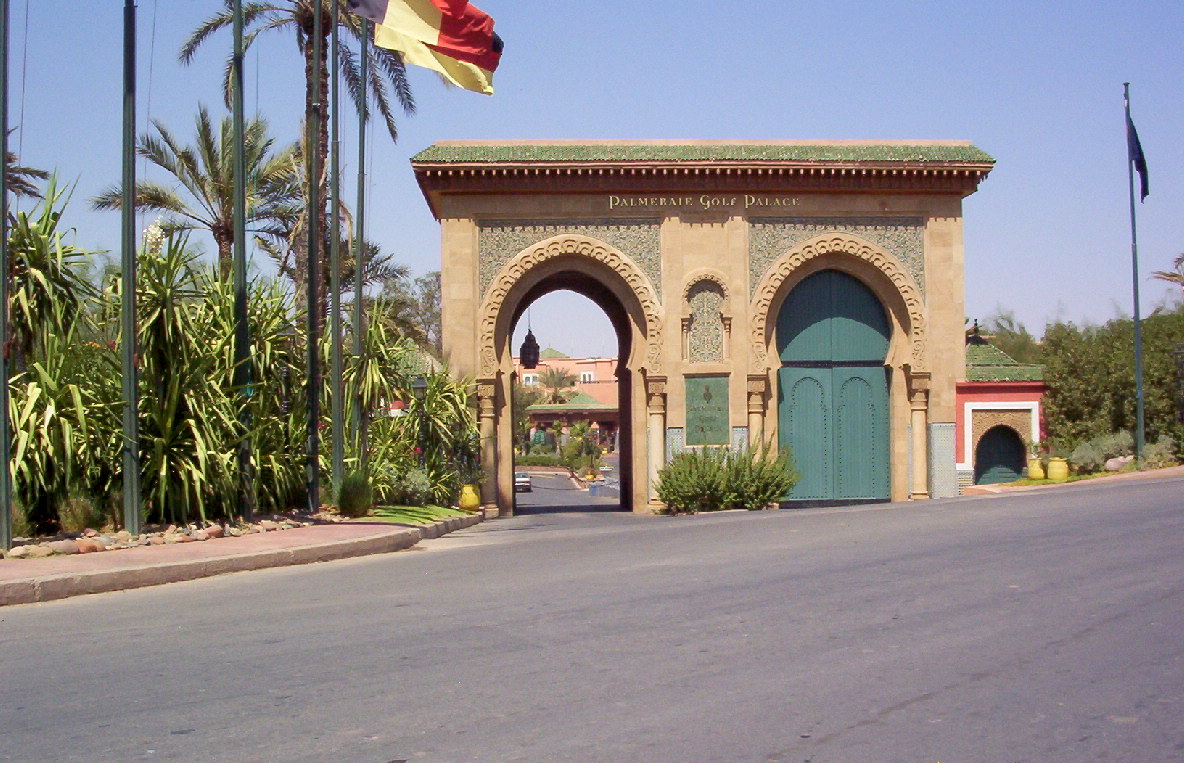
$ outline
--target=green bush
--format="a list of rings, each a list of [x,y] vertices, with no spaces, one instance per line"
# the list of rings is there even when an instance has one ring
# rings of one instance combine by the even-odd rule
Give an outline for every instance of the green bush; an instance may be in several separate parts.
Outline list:
[[[408,470],[402,477],[395,486],[390,497],[389,503],[397,505],[418,506],[426,506],[432,501],[434,485],[430,474],[426,469],[415,467]]]
[[[1104,466],[1106,459],[1101,449],[1093,439],[1082,443],[1073,450],[1069,457],[1069,461],[1076,471],[1083,474],[1101,471]]]
[[[690,450],[676,455],[666,467],[659,471],[658,495],[670,513],[692,513],[742,508],[752,510],[762,509],[777,501],[791,490],[799,478],[789,452],[779,452],[775,446],[767,446],[760,449],[732,451],[720,448],[709,448]]]
[[[565,465],[562,457],[548,451],[547,453],[535,454],[524,456],[517,456],[515,459],[515,466],[561,466]]]
[[[725,491],[724,478],[727,454],[723,449],[703,448],[685,451],[676,455],[658,474],[657,495],[666,505],[666,510],[671,513],[697,513],[701,511],[714,511],[728,508],[724,505]]]
[[[1155,443],[1148,445],[1144,448],[1142,468],[1149,469],[1156,469],[1171,466],[1177,464],[1176,445],[1174,439],[1167,435],[1161,435]]]
[[[337,498],[337,506],[340,513],[344,516],[354,518],[365,516],[373,506],[373,491],[369,480],[364,472],[351,472],[342,481]]]
[[[791,453],[787,450],[779,452],[775,446],[767,445],[758,450],[742,450],[731,455],[728,473],[728,501],[732,507],[759,511],[778,501],[796,485],[801,477],[794,465]]]

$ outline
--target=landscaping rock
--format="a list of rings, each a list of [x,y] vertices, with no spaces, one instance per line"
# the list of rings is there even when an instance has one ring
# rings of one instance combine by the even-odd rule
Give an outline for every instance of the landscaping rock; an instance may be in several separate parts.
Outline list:
[[[213,525],[206,528],[205,532],[209,538],[219,538],[224,537],[224,529],[219,525]]]
[[[59,554],[66,555],[79,553],[79,549],[76,541],[70,540],[62,540],[58,541],[53,541],[43,544],[44,548],[48,549],[51,554]]]
[[[154,535],[149,537],[148,541],[150,545],[162,545],[167,542],[163,536]]]
[[[27,558],[43,558],[51,556],[55,553],[45,545],[37,545],[35,546],[30,546],[27,554]],[[75,548],[75,553],[77,550],[76,545]]]
[[[206,530],[198,530],[193,532],[190,538],[196,541],[205,541],[210,537]]]
[[[97,542],[92,538],[82,538],[75,541],[78,553],[91,553],[103,551],[105,550],[105,546]]]
[[[11,558],[15,559],[20,558],[24,558],[28,556],[32,547],[27,545],[23,545],[21,546],[15,546],[7,552],[7,558]]]
[[[1134,460],[1134,455],[1130,456],[1121,456],[1108,459],[1105,463],[1104,468],[1107,471],[1115,472],[1120,471],[1127,466]]]

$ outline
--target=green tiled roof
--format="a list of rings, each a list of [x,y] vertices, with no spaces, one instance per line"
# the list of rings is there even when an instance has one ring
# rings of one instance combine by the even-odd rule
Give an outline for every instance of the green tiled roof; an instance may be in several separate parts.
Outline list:
[[[545,359],[556,359],[567,358],[570,357],[561,352],[550,347],[548,347],[540,352],[540,358]]]
[[[459,163],[538,162],[609,162],[632,161],[642,162],[787,161],[805,162],[826,161],[877,161],[994,163],[994,158],[977,147],[963,144],[648,144],[625,143],[617,144],[575,144],[571,143],[529,144],[508,143],[467,145],[435,144],[412,157],[413,162]]]
[[[537,404],[528,406],[527,411],[553,411],[576,410],[615,410],[616,406],[599,402],[585,393],[578,392],[564,404]]]
[[[988,344],[968,344],[966,348],[966,381],[977,382],[1022,381],[1043,381],[1044,366],[1035,364],[1021,364],[999,349]]]

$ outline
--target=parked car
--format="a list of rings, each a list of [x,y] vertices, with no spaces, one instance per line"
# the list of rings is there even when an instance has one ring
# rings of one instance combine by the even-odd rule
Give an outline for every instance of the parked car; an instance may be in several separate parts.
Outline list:
[[[525,472],[516,472],[514,475],[514,492],[532,492],[532,482],[529,474]]]

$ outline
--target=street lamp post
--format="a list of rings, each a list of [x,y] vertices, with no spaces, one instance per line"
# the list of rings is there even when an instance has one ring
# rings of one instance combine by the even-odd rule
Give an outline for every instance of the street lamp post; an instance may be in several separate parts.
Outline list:
[[[422,469],[425,465],[424,427],[426,416],[424,406],[427,388],[426,378],[422,374],[416,376],[412,384],[412,390],[417,402],[417,444],[419,452],[419,465]]]

